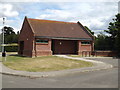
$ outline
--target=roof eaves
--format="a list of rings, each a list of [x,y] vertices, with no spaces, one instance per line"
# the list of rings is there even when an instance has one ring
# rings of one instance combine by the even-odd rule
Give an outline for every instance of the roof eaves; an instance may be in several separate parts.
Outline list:
[[[43,36],[35,36],[35,38],[42,38],[55,39],[68,40],[87,40],[92,41],[92,39],[90,38],[81,38],[69,37],[55,37]]]
[[[82,24],[78,21],[77,23],[78,23],[85,32],[87,32],[87,33],[94,41],[94,36],[87,30],[86,30]]]
[[[27,20],[30,27],[33,33],[35,33],[33,28],[30,22],[29,23],[29,19],[25,16],[26,20]]]

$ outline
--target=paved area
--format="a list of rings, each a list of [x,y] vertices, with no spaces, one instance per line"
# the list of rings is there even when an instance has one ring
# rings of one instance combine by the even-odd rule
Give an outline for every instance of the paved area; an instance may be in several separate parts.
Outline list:
[[[2,87],[5,88],[117,88],[118,86],[118,73],[116,68],[112,68],[114,69],[101,70],[92,72],[78,73],[62,76],[49,77],[45,78],[30,78],[22,77],[7,75],[2,75],[3,80],[2,83]]]
[[[113,65],[113,67],[118,67],[118,60],[120,60],[120,59],[111,57],[96,57],[92,58],[90,57],[86,57],[88,58],[84,58],[86,59],[99,61],[107,63]]]
[[[92,67],[88,67],[77,69],[64,70],[58,71],[43,72],[34,72],[20,71],[13,70],[4,66],[0,61],[0,66],[2,66],[2,72],[0,72],[0,73],[8,75],[22,76],[27,77],[37,77],[35,78],[40,77],[52,77],[57,75],[58,76],[66,75],[74,73],[85,72],[89,72],[99,70],[105,69],[109,69],[113,67],[111,64],[109,64],[99,61],[86,59],[84,58],[79,58],[69,57],[65,55],[58,55],[56,56],[67,58],[73,59],[86,61],[91,62],[95,65]]]

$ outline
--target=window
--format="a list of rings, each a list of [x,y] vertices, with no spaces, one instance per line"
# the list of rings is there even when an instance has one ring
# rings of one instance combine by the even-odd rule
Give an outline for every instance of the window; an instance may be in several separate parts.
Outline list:
[[[90,42],[88,41],[82,41],[81,44],[90,44]]]
[[[46,40],[36,39],[36,43],[48,43],[48,40]]]

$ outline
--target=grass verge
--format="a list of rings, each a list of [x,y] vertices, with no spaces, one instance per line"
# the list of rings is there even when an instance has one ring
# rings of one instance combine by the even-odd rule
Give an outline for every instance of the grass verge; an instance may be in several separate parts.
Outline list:
[[[6,61],[3,60],[3,64],[8,67],[15,70],[25,71],[34,72],[38,72],[51,71],[55,71],[67,69],[81,68],[84,67],[91,67],[93,64],[89,62],[81,61],[74,60],[70,59],[63,58],[55,56],[45,56],[33,58],[24,57],[16,56],[7,56],[6,59]]]

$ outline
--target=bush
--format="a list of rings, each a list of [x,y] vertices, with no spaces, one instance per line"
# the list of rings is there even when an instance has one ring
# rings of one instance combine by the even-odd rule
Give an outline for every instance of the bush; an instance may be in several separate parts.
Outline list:
[[[17,52],[18,50],[18,46],[5,46],[5,51],[8,52]]]

